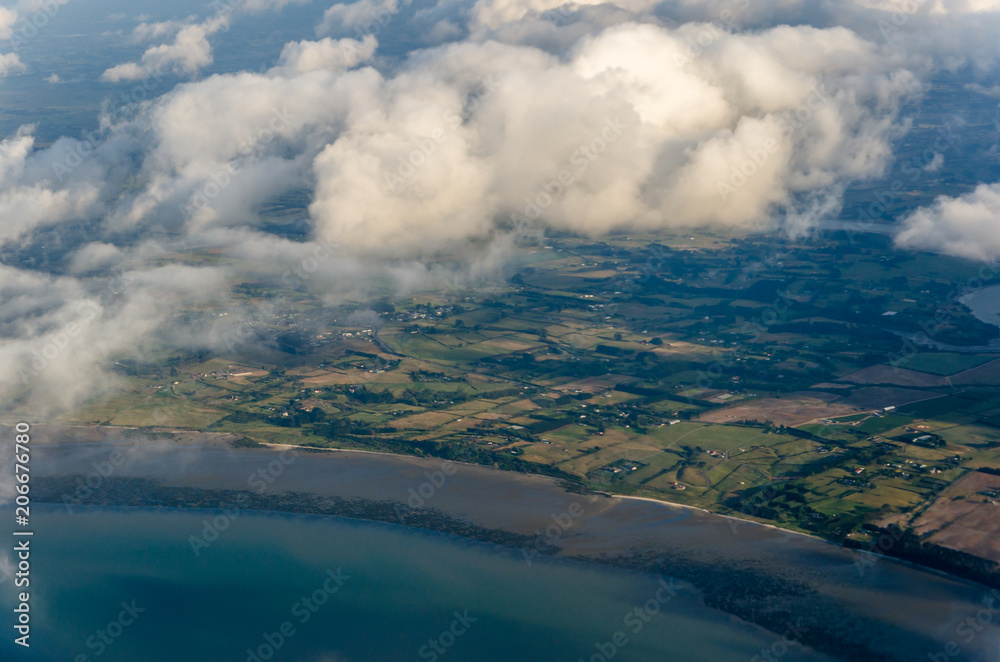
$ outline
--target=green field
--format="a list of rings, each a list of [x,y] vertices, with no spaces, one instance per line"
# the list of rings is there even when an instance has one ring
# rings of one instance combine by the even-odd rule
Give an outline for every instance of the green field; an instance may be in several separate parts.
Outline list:
[[[912,259],[892,251],[887,238],[867,235],[860,244],[825,235],[823,251],[808,240],[767,237],[729,239],[683,234],[621,236],[601,242],[571,237],[551,238],[553,248],[520,246],[507,284],[380,296],[378,301],[329,306],[307,291],[288,298],[289,312],[265,323],[268,337],[312,339],[308,343],[246,348],[229,355],[163,353],[144,361],[124,357],[116,365],[123,389],[96,397],[60,422],[231,432],[252,441],[434,455],[518,471],[546,473],[593,489],[665,499],[762,520],[838,540],[885,515],[910,515],[970,468],[1000,465],[1000,383],[970,386],[856,385],[836,380],[870,366],[890,364],[901,349],[900,333],[918,332],[920,317],[939,305],[940,293],[973,274],[973,265],[953,258]],[[903,368],[945,377],[982,365],[996,356],[920,351],[897,362]],[[1000,333],[957,308],[936,339],[944,343],[985,344]],[[791,295],[779,316],[769,317],[780,294]],[[362,311],[365,327],[347,322]]]

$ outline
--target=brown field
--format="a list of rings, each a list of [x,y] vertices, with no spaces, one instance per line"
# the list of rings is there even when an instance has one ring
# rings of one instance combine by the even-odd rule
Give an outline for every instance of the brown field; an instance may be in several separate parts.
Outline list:
[[[930,507],[913,524],[918,535],[933,532],[929,539],[933,543],[985,558],[1000,562],[1000,499],[982,495],[981,491],[992,491],[1000,495],[1000,477],[978,472],[971,472],[945,490]]]
[[[691,355],[710,354],[725,351],[732,351],[722,347],[713,347],[688,343],[681,341],[665,341],[663,346],[652,346],[651,351],[660,356],[685,355]]]
[[[952,383],[966,385],[996,384],[1000,384],[1000,359],[979,366],[959,373],[951,377]]]
[[[842,402],[827,402],[815,396],[800,396],[784,398],[766,398],[726,408],[713,410],[699,416],[697,420],[714,423],[730,423],[742,420],[769,420],[778,425],[797,426],[813,420],[831,418],[848,415],[858,412],[858,408]]]
[[[524,412],[540,409],[539,405],[529,399],[523,399],[512,402],[504,403],[501,413]]]
[[[455,415],[447,412],[424,412],[393,421],[389,425],[397,429],[426,430],[439,427],[455,420]],[[473,420],[469,425],[476,424]]]
[[[624,375],[609,375],[598,377],[591,377],[570,382],[556,387],[561,391],[579,391],[587,393],[597,393],[605,390],[610,389],[619,384],[636,381],[635,378]]]
[[[508,337],[501,337],[483,341],[482,340],[481,345],[494,347],[508,351],[522,351],[537,348],[540,344],[526,342]]]
[[[943,391],[936,392],[912,390],[900,387],[869,387],[855,390],[849,397],[845,398],[842,402],[864,410],[879,409],[889,406],[897,406],[942,396],[948,394]]]
[[[603,270],[582,271],[566,274],[571,277],[592,278],[613,278],[618,275],[616,271],[612,269],[605,269]]]
[[[326,386],[371,383],[399,383],[407,380],[398,371],[387,371],[381,374],[364,370],[352,370],[342,371],[333,369],[325,372],[317,372],[301,379],[303,383],[315,386]]]
[[[926,387],[943,386],[948,384],[948,378],[902,368],[885,365],[874,365],[840,378],[840,380],[859,384],[890,384],[907,387]]]
[[[493,412],[481,412],[474,415],[473,417],[480,420],[489,421],[504,419],[505,415]]]

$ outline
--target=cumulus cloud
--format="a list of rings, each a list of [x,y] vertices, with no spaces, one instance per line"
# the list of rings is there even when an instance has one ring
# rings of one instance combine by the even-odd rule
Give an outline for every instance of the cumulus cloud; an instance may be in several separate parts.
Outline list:
[[[984,13],[1000,11],[1000,0],[934,0],[925,3],[920,0],[855,0],[857,4],[863,7],[889,12],[898,12],[906,15],[920,13],[932,15],[942,15],[956,13]]]
[[[965,89],[975,93],[994,98],[1000,98],[1000,85],[995,85],[987,87],[976,83],[965,84]]]
[[[0,77],[4,77],[14,73],[19,73],[25,71],[26,67],[22,62],[18,54],[16,53],[7,53],[5,54],[0,54]]]
[[[270,10],[277,11],[288,5],[295,4],[306,4],[311,0],[244,0],[240,6],[244,10],[251,13],[259,13]]]
[[[149,48],[143,54],[139,62],[130,62],[117,65],[106,70],[102,75],[102,79],[113,83],[136,80],[155,74],[171,73],[177,75],[192,75],[213,62],[212,50],[208,37],[221,30],[228,28],[230,21],[228,15],[220,15],[200,23],[187,25],[178,29],[173,42]]]
[[[0,39],[9,39],[13,33],[13,27],[16,23],[18,19],[18,12],[14,9],[8,7],[0,6]]]
[[[0,294],[6,303],[0,317],[0,364],[4,369],[0,381],[0,399],[6,402],[35,402],[37,411],[56,411],[95,396],[117,382],[107,368],[110,359],[131,348],[140,349],[144,340],[156,333],[167,333],[175,323],[171,317],[182,306],[202,302],[223,288],[221,272],[208,268],[197,268],[174,265],[129,272],[112,279],[80,280],[25,271],[2,265],[0,269]]]
[[[150,107],[140,120],[153,140],[144,147],[144,189],[109,216],[118,228],[177,221],[198,230],[221,225],[253,225],[254,206],[287,189],[312,188],[310,215],[316,235],[374,253],[414,255],[450,243],[488,237],[512,219],[598,235],[615,229],[713,225],[744,228],[773,227],[778,217],[796,218],[796,232],[815,221],[803,211],[806,207],[834,212],[845,183],[878,175],[889,161],[898,105],[921,88],[905,58],[846,29],[781,26],[752,34],[730,33],[704,23],[673,27],[623,22],[583,35],[562,57],[535,46],[470,40],[417,52],[389,75],[368,66],[378,45],[374,38],[290,42],[275,67],[262,74],[238,73],[180,86]]]
[[[115,266],[121,262],[124,257],[123,251],[113,244],[101,242],[93,242],[84,246],[75,252],[69,266],[70,273],[87,273],[107,269]]]
[[[317,29],[317,34],[321,35],[339,31],[353,31],[357,36],[361,36],[382,30],[399,10],[399,0],[357,0],[351,3],[336,3],[324,12],[323,18]]]
[[[288,42],[270,70],[223,73],[181,84],[123,117],[103,117],[101,135],[36,147],[30,126],[0,142],[0,242],[9,252],[62,228],[69,247],[53,274],[6,266],[0,272],[0,292],[13,306],[1,314],[0,397],[38,396],[57,389],[68,407],[111,378],[101,367],[152,339],[170,346],[229,348],[232,334],[219,320],[249,319],[256,313],[226,300],[230,283],[257,279],[282,288],[308,288],[328,303],[460,279],[488,278],[501,268],[515,237],[557,228],[595,236],[616,230],[699,227],[808,231],[819,219],[837,214],[845,187],[880,175],[892,159],[892,143],[907,126],[899,110],[922,91],[933,72],[974,61],[988,67],[997,50],[988,13],[972,17],[988,27],[975,31],[963,13],[907,15],[903,42],[882,37],[876,23],[892,13],[848,3],[646,2],[642,0],[564,3],[554,0],[448,0],[410,12],[426,48],[380,55],[376,37],[407,4],[393,0],[364,0],[330,7],[317,31],[333,36]],[[212,61],[211,36],[231,27],[231,11],[212,16],[142,24],[132,32],[136,42],[156,42],[136,61],[108,69],[104,80],[120,82],[162,72],[193,76]],[[981,187],[975,195],[943,200],[909,218],[900,246],[944,246],[957,253],[991,246],[987,218],[996,208],[994,187]],[[307,239],[295,241],[269,233],[265,206],[292,200]],[[221,264],[197,269],[179,264],[175,255],[193,245],[213,252]],[[173,315],[194,305],[227,310],[227,317],[177,321]],[[459,267],[445,267],[431,257],[457,248],[470,258]],[[285,0],[241,4],[246,13],[280,9]],[[945,28],[921,33],[934,20]]]
[[[278,66],[269,72],[273,75],[293,75],[318,70],[337,72],[345,71],[373,58],[378,45],[377,40],[369,34],[359,41],[350,38],[335,40],[328,37],[318,41],[309,41],[305,40],[289,43],[284,46],[280,55]]]
[[[941,196],[930,206],[920,208],[903,220],[901,229],[895,240],[898,247],[928,250],[971,259],[992,261],[1000,257],[1000,183],[989,184],[981,184],[972,192],[956,197]]]
[[[99,193],[99,186],[89,182],[66,182],[67,186],[59,186],[47,177],[48,173],[40,173],[29,165],[29,158],[35,141],[28,126],[14,136],[0,142],[0,242],[16,239],[39,227],[56,224],[67,220],[83,218],[95,209]]]
[[[657,4],[655,0],[618,0],[614,2],[603,0],[575,0],[568,2],[564,0],[477,0],[472,9],[472,21],[474,27],[484,27],[495,29],[531,16],[558,9],[565,13],[570,13],[580,7],[600,6],[605,5],[612,8],[622,9],[633,15],[647,9]]]
[[[133,29],[131,37],[134,42],[138,43],[170,35],[174,35],[187,25],[193,22],[193,18],[186,21],[178,20],[170,20],[151,23],[143,21]]]
[[[706,25],[671,28],[623,23],[582,39],[564,61],[534,48],[489,43],[456,45],[426,52],[393,78],[381,83],[373,112],[348,118],[345,130],[319,153],[314,163],[317,190],[311,210],[319,232],[378,252],[485,235],[497,218],[517,216],[594,235],[623,227],[653,228],[713,224],[736,227],[767,227],[782,207],[793,208],[796,194],[826,189],[834,195],[843,182],[878,175],[889,161],[894,115],[900,101],[920,88],[912,73],[884,58],[877,47],[847,30],[782,27],[754,35],[716,34],[716,41],[694,58],[688,44]],[[487,80],[487,92],[473,90]]]
[[[279,10],[290,4],[301,4],[309,0],[242,0],[241,2],[225,3],[212,3],[218,8],[215,14],[200,22],[191,17],[182,21],[170,20],[152,23],[142,22],[133,30],[132,37],[135,41],[143,41],[173,35],[173,41],[146,49],[138,62],[123,63],[107,69],[102,75],[102,80],[114,83],[141,79],[151,75],[171,74],[181,76],[192,76],[213,62],[212,48],[209,37],[230,27],[234,14],[241,12],[256,14],[269,10]]]

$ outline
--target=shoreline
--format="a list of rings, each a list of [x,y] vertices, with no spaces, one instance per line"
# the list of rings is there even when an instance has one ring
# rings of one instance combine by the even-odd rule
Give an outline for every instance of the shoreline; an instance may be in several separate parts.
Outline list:
[[[246,447],[233,447],[232,442],[236,437],[229,433],[209,433],[192,430],[166,429],[156,431],[177,437],[181,444],[189,445],[201,438],[209,439],[207,446],[223,442],[226,449],[239,453],[248,453],[295,449],[314,457],[342,455],[346,457],[360,457],[367,456],[394,460],[453,465],[470,469],[498,472],[503,475],[531,480],[551,481],[564,490],[568,481],[538,473],[526,473],[497,469],[478,464],[435,457],[346,448],[323,448],[293,444],[267,443]],[[581,494],[593,498],[603,498],[612,501],[652,503],[664,507],[691,511],[730,522],[733,529],[747,525],[773,531],[787,537],[792,536],[815,541],[849,553],[868,555],[906,565],[915,569],[971,585],[985,586],[974,580],[908,560],[857,547],[853,547],[812,534],[782,527],[778,525],[729,514],[720,513],[698,506],[649,497],[617,494],[596,490],[580,485]],[[97,427],[82,425],[50,425],[50,430],[81,430],[89,433],[128,430],[135,431],[141,428],[111,426]],[[108,442],[97,440],[86,442],[55,442],[48,440],[43,443],[91,443],[99,445]]]
[[[743,525],[755,525],[775,530],[787,534],[801,536],[832,545],[839,548],[847,549],[845,546],[815,535],[751,519],[743,518],[710,510],[702,507],[649,497],[617,494],[609,492],[598,491],[583,487],[590,493],[613,499],[621,499],[648,502],[670,507],[693,510],[706,514],[731,520]],[[433,459],[423,457],[376,451],[370,451],[358,449],[323,448],[290,444],[262,443],[260,447],[276,449],[298,448],[308,452],[359,453],[393,457],[419,457],[423,459]],[[459,461],[447,460],[448,463],[473,467],[483,467],[483,465]],[[532,475],[545,476],[542,474],[522,474],[518,472],[507,471],[506,473],[521,475]]]
[[[887,557],[862,568],[856,552],[820,538],[745,519],[716,514],[699,507],[644,497],[572,493],[552,477],[518,473],[445,460],[348,449],[315,449],[286,455],[287,465],[280,463],[281,447],[232,448],[215,437],[192,435],[185,441],[148,441],[138,445],[125,439],[104,443],[44,442],[36,446],[36,499],[60,505],[68,498],[79,505],[213,508],[235,503],[253,511],[342,516],[360,520],[391,523],[500,545],[523,552],[527,563],[535,556],[567,559],[674,577],[695,585],[709,606],[780,635],[789,614],[806,614],[816,622],[803,644],[842,659],[908,662],[944,645],[929,634],[927,623],[951,624],[976,613],[979,595],[968,583]],[[106,477],[94,470],[115,449],[140,448]],[[273,470],[265,491],[254,490],[248,478]]]
[[[621,495],[609,493],[610,498],[643,501],[675,507],[695,510],[712,516],[734,521],[743,525],[755,525],[775,530],[787,534],[800,536],[832,545],[838,548],[846,549],[846,547],[837,543],[815,535],[794,530],[755,520],[742,518],[736,516],[713,511],[697,506],[656,499],[649,497],[641,497],[629,495]]]

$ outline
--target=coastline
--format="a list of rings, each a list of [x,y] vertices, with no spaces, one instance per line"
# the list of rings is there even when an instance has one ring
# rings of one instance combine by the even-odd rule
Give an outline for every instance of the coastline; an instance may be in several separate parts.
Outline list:
[[[427,458],[347,450],[288,453],[289,448],[232,448],[215,438],[193,435],[186,442],[160,441],[128,446],[121,440],[104,443],[51,442],[38,445],[37,500],[58,504],[224,508],[235,503],[248,510],[340,516],[424,529],[521,550],[527,564],[537,556],[570,559],[679,578],[699,588],[707,605],[781,635],[791,614],[802,615],[813,623],[803,642],[820,651],[849,660],[915,660],[944,644],[929,631],[928,622],[947,626],[975,613],[980,597],[976,586],[886,558],[862,564],[858,554],[828,541],[754,521],[714,514],[701,508],[641,497],[570,493],[555,479]],[[136,449],[106,477],[95,471],[114,450]],[[272,481],[261,492],[248,481],[261,473]]]
[[[700,507],[646,497],[640,497],[629,495],[623,495],[609,494],[612,498],[644,501],[654,503],[663,504],[672,507],[690,509],[694,510],[717,517],[735,521],[740,524],[750,524],[772,529],[786,534],[801,536],[841,548],[842,546],[813,534],[806,533],[755,520],[742,518],[731,515],[719,513]]]

